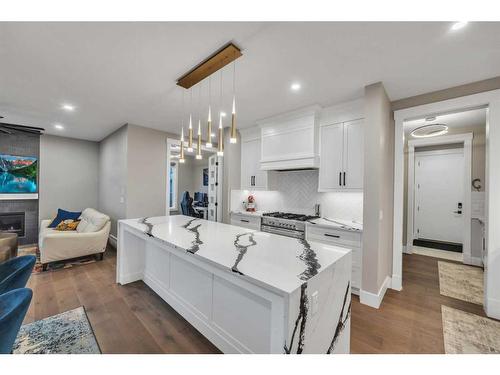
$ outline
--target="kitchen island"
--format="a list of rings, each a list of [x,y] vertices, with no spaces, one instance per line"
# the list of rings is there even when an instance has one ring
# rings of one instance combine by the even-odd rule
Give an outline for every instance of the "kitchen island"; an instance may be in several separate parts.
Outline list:
[[[180,215],[174,216],[119,220],[118,232],[117,281],[122,285],[139,280],[143,281],[224,353],[349,353],[350,333],[350,302],[351,251],[344,248],[276,235]]]

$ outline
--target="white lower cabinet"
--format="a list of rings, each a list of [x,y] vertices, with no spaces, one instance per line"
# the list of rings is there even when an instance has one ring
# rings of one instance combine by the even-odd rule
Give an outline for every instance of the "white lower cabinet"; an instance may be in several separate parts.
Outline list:
[[[254,230],[260,230],[261,226],[261,217],[259,216],[252,216],[243,214],[235,213],[231,213],[231,225],[234,225]]]
[[[362,233],[343,230],[342,229],[328,228],[321,226],[316,226],[313,224],[308,224],[306,228],[306,236],[308,241],[313,241],[348,248],[352,250],[352,275],[351,284],[352,292],[358,295],[361,287],[362,269]]]

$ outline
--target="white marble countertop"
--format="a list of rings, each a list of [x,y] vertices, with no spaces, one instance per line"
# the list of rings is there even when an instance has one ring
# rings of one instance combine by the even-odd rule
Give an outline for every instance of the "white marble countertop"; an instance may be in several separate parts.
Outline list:
[[[325,228],[330,229],[328,228],[337,229],[353,232],[357,232],[361,233],[363,230],[363,224],[355,222],[351,220],[347,220],[331,218],[322,217],[320,218],[308,221],[308,225],[314,225]]]
[[[190,253],[230,272],[238,273],[250,281],[262,286],[266,286],[279,292],[290,293],[300,288],[302,284],[332,265],[351,251],[344,248],[306,241],[263,232],[255,231],[236,226],[180,215],[135,219],[120,220],[120,224],[124,224],[143,232],[176,248]]]

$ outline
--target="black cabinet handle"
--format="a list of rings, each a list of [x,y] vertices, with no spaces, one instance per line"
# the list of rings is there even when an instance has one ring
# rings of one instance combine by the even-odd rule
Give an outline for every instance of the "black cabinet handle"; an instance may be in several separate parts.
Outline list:
[[[239,220],[242,222],[249,223],[249,220],[241,219]]]
[[[324,232],[324,236],[336,238],[340,238],[340,236],[338,235],[336,235],[325,233]]]
[[[346,184],[346,172],[343,172],[343,186],[347,185]]]
[[[342,186],[342,182],[341,177],[342,179],[342,174],[343,173],[339,172],[339,186]]]

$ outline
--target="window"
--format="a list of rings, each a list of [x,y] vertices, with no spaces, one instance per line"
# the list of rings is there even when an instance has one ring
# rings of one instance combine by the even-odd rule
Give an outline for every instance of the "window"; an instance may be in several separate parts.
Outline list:
[[[169,209],[172,210],[177,210],[178,192],[178,166],[177,162],[172,162],[171,161],[168,176],[169,174]]]

